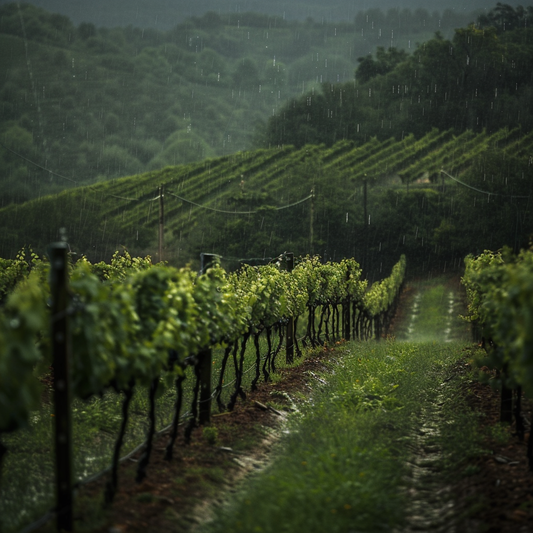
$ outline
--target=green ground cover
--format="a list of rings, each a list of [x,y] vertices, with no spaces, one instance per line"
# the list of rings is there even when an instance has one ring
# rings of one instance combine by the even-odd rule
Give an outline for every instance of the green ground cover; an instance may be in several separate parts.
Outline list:
[[[290,420],[287,433],[273,462],[243,488],[237,498],[220,508],[215,517],[202,531],[213,533],[225,531],[296,532],[399,531],[409,523],[415,511],[413,496],[426,483],[446,483],[458,475],[468,475],[467,460],[479,452],[480,443],[475,414],[464,407],[459,392],[466,374],[458,369],[467,349],[463,328],[457,316],[461,310],[461,297],[450,288],[450,279],[441,278],[414,283],[414,298],[409,299],[400,329],[413,339],[348,343],[335,352],[323,377],[324,383]],[[420,477],[413,469],[421,434],[425,434],[423,446],[438,450],[431,457],[431,474]],[[412,307],[416,303],[417,322],[411,323]],[[429,507],[418,501],[419,509]],[[447,493],[442,499],[453,497]]]
[[[279,455],[270,467],[252,481],[232,504],[222,509],[216,519],[204,529],[209,532],[236,531],[286,532],[291,531],[321,532],[362,531],[390,531],[405,524],[409,507],[409,460],[425,404],[442,404],[454,412],[459,408],[456,398],[459,380],[445,382],[453,365],[462,357],[461,344],[411,343],[390,341],[379,343],[373,342],[349,343],[336,354],[336,360],[330,363],[331,371],[323,376],[327,382],[291,421]],[[466,429],[473,427],[470,413],[465,412],[459,417],[449,418],[450,423],[446,433],[433,435],[433,444],[444,448],[438,467],[445,475],[451,466],[447,458],[460,444],[463,458],[478,450],[476,433]]]

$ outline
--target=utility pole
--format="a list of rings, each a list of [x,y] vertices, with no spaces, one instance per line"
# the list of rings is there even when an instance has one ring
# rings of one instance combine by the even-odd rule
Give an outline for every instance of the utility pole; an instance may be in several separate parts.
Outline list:
[[[159,236],[158,243],[159,261],[161,262],[163,259],[164,232],[164,190],[162,184],[159,187]]]
[[[365,173],[363,181],[363,193],[364,225],[364,236],[363,234],[364,242],[363,269],[368,270],[367,260],[368,256],[368,222],[367,199],[367,176]]]

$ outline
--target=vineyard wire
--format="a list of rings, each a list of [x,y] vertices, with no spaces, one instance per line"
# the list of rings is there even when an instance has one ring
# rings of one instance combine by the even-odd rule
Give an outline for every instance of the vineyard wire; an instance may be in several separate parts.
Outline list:
[[[41,169],[46,171],[51,175],[70,181],[77,184],[78,182],[75,180],[57,173],[33,161],[19,153],[13,150],[4,144],[5,143],[0,142],[0,146],[12,153],[18,157]]]
[[[497,196],[513,198],[528,199],[530,198],[530,196],[512,195],[505,195],[498,193],[494,193],[482,190],[468,184],[451,175],[442,169],[439,171],[444,174],[454,181],[460,184],[477,192],[491,196]]]
[[[31,533],[54,518],[56,514],[54,511],[50,511],[31,524],[25,527],[20,533]],[[108,467],[86,478],[74,483],[73,488],[78,489],[100,478],[106,474],[112,469],[112,465],[109,465]],[[125,462],[147,445],[147,441],[146,440],[118,460],[120,464]],[[155,433],[154,438],[161,436],[169,430],[173,426],[170,424]],[[192,413],[188,411],[180,416],[181,421],[179,425],[182,425],[184,421],[191,417]],[[218,391],[214,390],[209,400],[198,401],[201,403],[215,399]],[[245,375],[255,368],[256,364],[255,363],[246,370],[242,374]],[[223,385],[223,389],[228,387],[235,383],[237,379]],[[267,356],[264,356],[260,361],[264,362]]]
[[[199,204],[190,200],[188,200],[174,193],[167,191],[167,195],[168,194],[177,198],[182,201],[203,209],[210,210],[215,212],[227,214],[248,215],[255,214],[259,212],[258,210],[254,211],[236,211],[222,210]],[[275,208],[277,211],[288,208],[293,207],[302,203],[314,197],[314,193],[305,198],[291,204]]]

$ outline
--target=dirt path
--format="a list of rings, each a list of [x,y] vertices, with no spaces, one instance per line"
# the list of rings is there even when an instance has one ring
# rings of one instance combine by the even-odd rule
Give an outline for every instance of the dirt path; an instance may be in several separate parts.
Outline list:
[[[469,327],[460,319],[460,315],[465,313],[464,295],[458,277],[449,277],[426,281],[413,281],[405,288],[400,306],[400,312],[393,324],[393,333],[397,340],[413,342],[424,342],[428,341],[448,343],[456,341],[467,341],[469,337]]]
[[[524,399],[525,422],[528,432],[522,441],[517,435],[514,427],[499,426],[499,392],[486,384],[471,380],[464,388],[463,395],[472,410],[479,413],[479,431],[485,436],[479,456],[471,460],[467,474],[452,484],[441,479],[433,466],[440,456],[440,449],[425,444],[439,432],[443,422],[439,401],[423,406],[421,418],[422,427],[415,437],[411,466],[411,508],[409,512],[409,527],[401,533],[420,531],[440,533],[484,532],[497,533],[533,533],[533,473],[529,469],[526,457],[526,444],[531,428],[530,421],[533,417],[532,404]],[[407,286],[403,294],[399,313],[394,322],[393,333],[398,340],[412,341],[425,340],[446,343],[461,339],[469,341],[469,328],[456,317],[464,311],[464,299],[458,278],[448,278],[440,287],[433,282],[415,282]],[[470,362],[466,360],[461,372],[471,371]]]

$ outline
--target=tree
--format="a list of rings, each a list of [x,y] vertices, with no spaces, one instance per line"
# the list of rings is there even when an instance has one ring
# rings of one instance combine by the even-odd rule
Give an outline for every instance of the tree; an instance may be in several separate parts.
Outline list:
[[[261,82],[259,72],[256,64],[251,58],[243,58],[238,64],[233,76],[233,82],[235,87],[244,89],[257,88]]]
[[[78,34],[83,40],[87,40],[88,38],[93,37],[96,35],[96,28],[94,24],[90,23],[81,23],[78,27]]]
[[[399,64],[406,60],[408,56],[404,50],[399,50],[393,47],[386,50],[384,47],[378,46],[376,53],[376,59],[374,60],[371,55],[358,58],[359,66],[356,71],[356,78],[360,83],[364,83],[379,75],[384,75],[390,72]]]
[[[511,31],[526,27],[533,16],[533,6],[529,6],[525,8],[521,6],[514,8],[512,6],[498,2],[495,8],[490,11],[486,14],[483,14],[478,17],[478,25],[483,28],[492,27],[500,34],[504,32]]]

